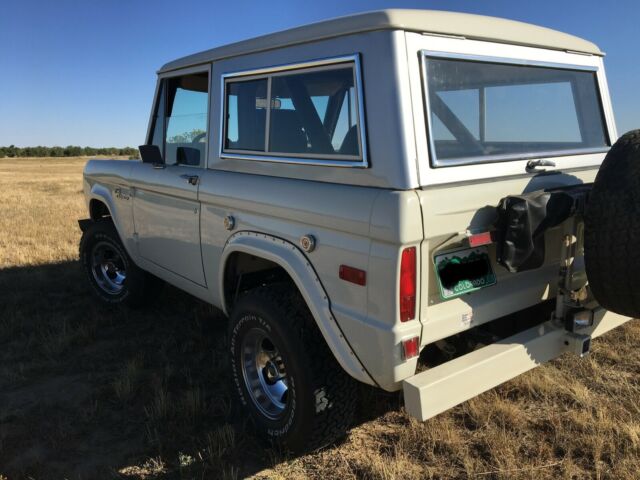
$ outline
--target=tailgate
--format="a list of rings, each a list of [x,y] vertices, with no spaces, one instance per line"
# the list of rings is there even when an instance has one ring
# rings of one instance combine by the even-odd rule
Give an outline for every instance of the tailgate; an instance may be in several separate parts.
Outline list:
[[[548,175],[514,177],[470,184],[445,185],[429,187],[418,191],[422,210],[425,238],[421,248],[421,305],[420,318],[423,324],[422,345],[426,344],[534,305],[555,295],[558,272],[562,225],[549,229],[545,235],[545,257],[541,267],[524,272],[511,273],[497,263],[495,243],[471,250],[466,232],[477,233],[491,230],[496,219],[496,207],[502,198],[534,191],[593,182],[598,169],[593,168],[574,172],[570,175],[558,172]],[[469,287],[456,290],[443,288],[443,283],[436,273],[436,258],[440,265],[456,257],[479,259],[483,269],[488,260],[489,271],[475,271],[473,283],[467,282]]]

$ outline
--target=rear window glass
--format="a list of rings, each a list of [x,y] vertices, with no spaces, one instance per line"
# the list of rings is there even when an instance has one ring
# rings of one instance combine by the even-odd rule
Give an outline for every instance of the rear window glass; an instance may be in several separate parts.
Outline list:
[[[441,166],[514,159],[533,156],[573,154],[604,150],[609,144],[603,117],[595,71],[493,63],[467,60],[432,58],[427,55],[425,61],[427,84],[430,139],[432,154],[435,166]]]
[[[355,73],[353,61],[340,64],[259,75],[259,78],[244,77],[238,78],[231,77],[225,80],[225,117],[223,151],[233,153],[249,152],[275,156],[311,158],[329,158],[335,160],[362,160],[362,145]]]

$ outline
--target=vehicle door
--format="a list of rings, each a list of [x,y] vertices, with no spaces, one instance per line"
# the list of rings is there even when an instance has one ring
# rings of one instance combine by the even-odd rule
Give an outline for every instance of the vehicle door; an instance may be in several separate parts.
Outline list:
[[[421,189],[416,191],[420,199],[425,236],[422,247],[421,319],[424,324],[422,343],[432,342],[534,305],[556,296],[562,242],[575,220],[563,222],[573,211],[573,201],[568,194],[549,195],[554,191],[569,192],[592,183],[616,133],[609,110],[602,57],[485,42],[471,42],[411,35],[408,40],[415,55],[411,73]],[[571,261],[577,282],[585,278],[582,249],[576,244],[576,255]]]
[[[133,211],[139,255],[160,267],[200,285],[206,285],[203,269],[200,244],[200,204],[198,200],[198,188],[202,171],[206,166],[209,94],[209,67],[185,71],[160,79],[157,91],[155,108],[147,144],[158,145],[165,163],[139,163],[133,170],[133,181],[135,191]]]

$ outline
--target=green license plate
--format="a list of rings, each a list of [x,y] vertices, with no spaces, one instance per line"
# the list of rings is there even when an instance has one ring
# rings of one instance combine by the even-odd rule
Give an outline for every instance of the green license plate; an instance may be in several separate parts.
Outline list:
[[[486,247],[479,247],[444,253],[435,256],[435,262],[436,274],[442,299],[449,299],[496,284],[497,280],[492,268],[487,249]]]

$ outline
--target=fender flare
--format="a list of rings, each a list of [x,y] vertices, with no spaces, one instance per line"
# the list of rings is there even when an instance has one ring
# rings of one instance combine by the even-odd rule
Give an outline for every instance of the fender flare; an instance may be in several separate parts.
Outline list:
[[[98,200],[104,204],[109,212],[112,221],[126,251],[132,258],[136,258],[135,252],[132,252],[129,243],[123,233],[119,218],[113,213],[116,211],[110,190],[106,187],[97,183],[92,186],[88,196],[87,206],[90,210],[90,204],[92,200]]]
[[[345,371],[357,380],[370,385],[377,385],[374,381],[355,354],[339,326],[332,311],[329,298],[311,263],[298,247],[283,239],[266,234],[248,231],[240,231],[230,236],[226,243],[220,260],[219,279],[220,297],[223,311],[229,316],[224,293],[224,275],[227,263],[231,254],[238,252],[245,253],[269,260],[277,264],[287,272],[296,285],[303,297],[315,321],[327,344],[338,362]]]

